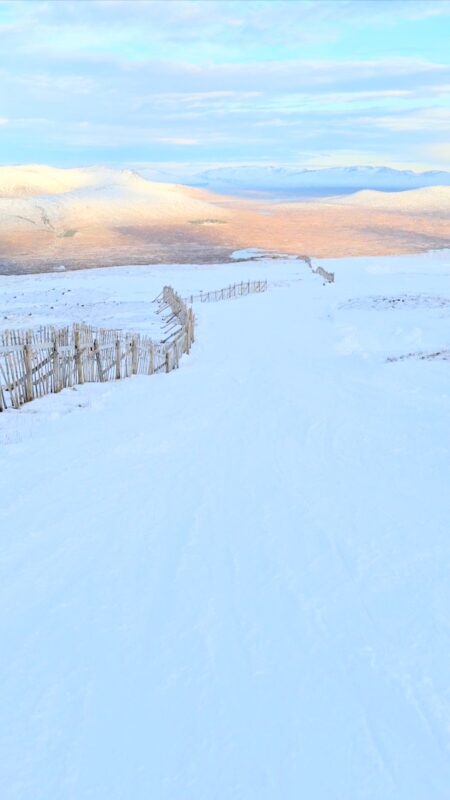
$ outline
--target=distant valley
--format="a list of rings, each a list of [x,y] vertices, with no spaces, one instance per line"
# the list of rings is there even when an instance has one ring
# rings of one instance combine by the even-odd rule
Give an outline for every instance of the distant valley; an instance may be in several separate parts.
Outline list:
[[[235,249],[257,247],[272,251],[317,257],[360,255],[383,255],[449,247],[450,173],[409,173],[385,169],[354,168],[342,170],[292,171],[258,168],[237,168],[233,171],[209,170],[209,177],[214,183],[219,172],[223,191],[147,179],[144,173],[100,167],[62,169],[40,165],[0,168],[0,272],[7,273],[145,263],[207,263],[229,259]],[[283,182],[300,187],[302,182],[312,191],[322,189],[321,196],[298,201],[280,196],[273,198],[266,187]],[[268,194],[257,199],[234,192],[237,184],[251,192],[265,185]],[[338,184],[346,180],[346,191],[325,190],[331,174]],[[427,184],[434,178],[441,184],[398,188],[406,182]],[[387,191],[379,187],[396,183],[396,191]],[[363,190],[356,187],[363,182]]]

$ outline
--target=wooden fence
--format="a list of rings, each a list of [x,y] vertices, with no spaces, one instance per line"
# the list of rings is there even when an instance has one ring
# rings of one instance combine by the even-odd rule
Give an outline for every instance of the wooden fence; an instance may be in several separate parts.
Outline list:
[[[87,382],[101,382],[116,380],[138,374],[152,375],[161,371],[168,372],[178,367],[181,356],[189,352],[194,339],[194,313],[187,303],[202,302],[213,302],[267,291],[268,281],[249,281],[231,285],[223,289],[191,295],[182,299],[171,287],[165,287],[156,299],[159,305],[157,313],[163,316],[164,337],[159,343],[144,335],[116,330],[96,328],[81,324],[75,324],[59,329],[48,326],[33,330],[9,330],[0,333],[0,412],[9,407],[17,408],[35,398],[60,391],[64,388]],[[331,283],[335,276],[319,267],[312,270]]]
[[[330,283],[334,283],[335,277],[334,273],[330,272],[319,266],[319,267],[312,269],[313,273],[320,275],[324,280],[326,282]]]
[[[188,296],[184,298],[184,303],[205,302],[214,302],[255,293],[265,292],[268,286],[267,281],[249,281],[231,285],[222,289],[209,292],[201,292],[197,294]]]
[[[147,336],[108,329],[99,329],[77,323],[61,329],[46,327],[31,331],[13,330],[0,333],[0,412],[10,406],[17,408],[35,398],[79,384],[115,380],[137,374],[154,374],[161,371],[169,372],[178,366],[182,353],[188,353],[194,340],[194,316],[192,311],[171,287],[165,287],[159,299],[161,315],[168,311],[168,316],[163,316],[166,332],[164,340],[156,343]]]

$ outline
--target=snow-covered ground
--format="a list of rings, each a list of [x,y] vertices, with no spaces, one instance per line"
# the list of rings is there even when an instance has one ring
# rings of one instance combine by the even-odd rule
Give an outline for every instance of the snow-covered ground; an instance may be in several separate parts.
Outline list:
[[[69,272],[62,272],[23,276],[0,276],[0,331],[15,328],[31,328],[43,325],[63,326],[72,322],[81,322],[95,326],[144,332],[157,337],[160,329],[160,319],[154,316],[158,308],[153,302],[165,284],[173,285],[181,295],[190,295],[222,288],[241,281],[270,280],[271,285],[285,285],[305,277],[307,272],[304,261],[286,258],[275,263],[271,260],[254,262],[250,260],[238,265],[223,264],[211,265],[139,266]],[[260,259],[262,251],[256,249],[235,251],[235,259]]]
[[[167,282],[183,294],[220,287],[239,280],[269,279],[268,292],[227,302],[197,305],[197,341],[177,372],[79,387],[0,414],[1,550],[1,724],[0,795],[3,800],[431,800],[448,800],[450,781],[450,498],[448,488],[450,396],[450,363],[444,358],[420,359],[413,354],[444,353],[450,349],[450,252],[429,255],[319,262],[336,273],[336,284],[327,286],[300,261],[238,263],[201,268],[179,267],[125,268],[0,279],[3,326],[36,324],[76,319],[146,329],[146,305]]]

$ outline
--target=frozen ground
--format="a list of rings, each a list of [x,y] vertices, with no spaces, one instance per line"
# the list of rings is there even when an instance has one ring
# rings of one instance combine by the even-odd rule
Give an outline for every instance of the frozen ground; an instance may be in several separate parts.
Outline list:
[[[301,262],[256,262],[206,268],[131,268],[1,279],[2,314],[20,321],[30,307],[35,323],[77,317],[81,302],[104,321],[117,317],[131,327],[147,324],[144,304],[167,282],[184,293],[259,277],[279,283],[265,294],[197,307],[197,342],[176,373],[69,390],[0,415],[1,547],[0,606],[2,610],[0,795],[3,800],[317,800],[448,800],[450,781],[450,568],[448,466],[449,461],[450,375],[446,360],[411,357],[388,363],[388,358],[448,350],[450,334],[450,252],[421,256],[319,262],[336,273],[336,284],[324,286]],[[45,311],[51,290],[61,298],[59,310]]]

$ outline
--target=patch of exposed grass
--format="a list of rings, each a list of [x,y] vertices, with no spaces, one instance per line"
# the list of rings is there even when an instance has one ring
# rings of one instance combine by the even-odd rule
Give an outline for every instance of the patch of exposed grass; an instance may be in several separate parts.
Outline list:
[[[66,229],[60,234],[59,234],[58,238],[65,238],[72,237],[77,233],[77,229]]]

